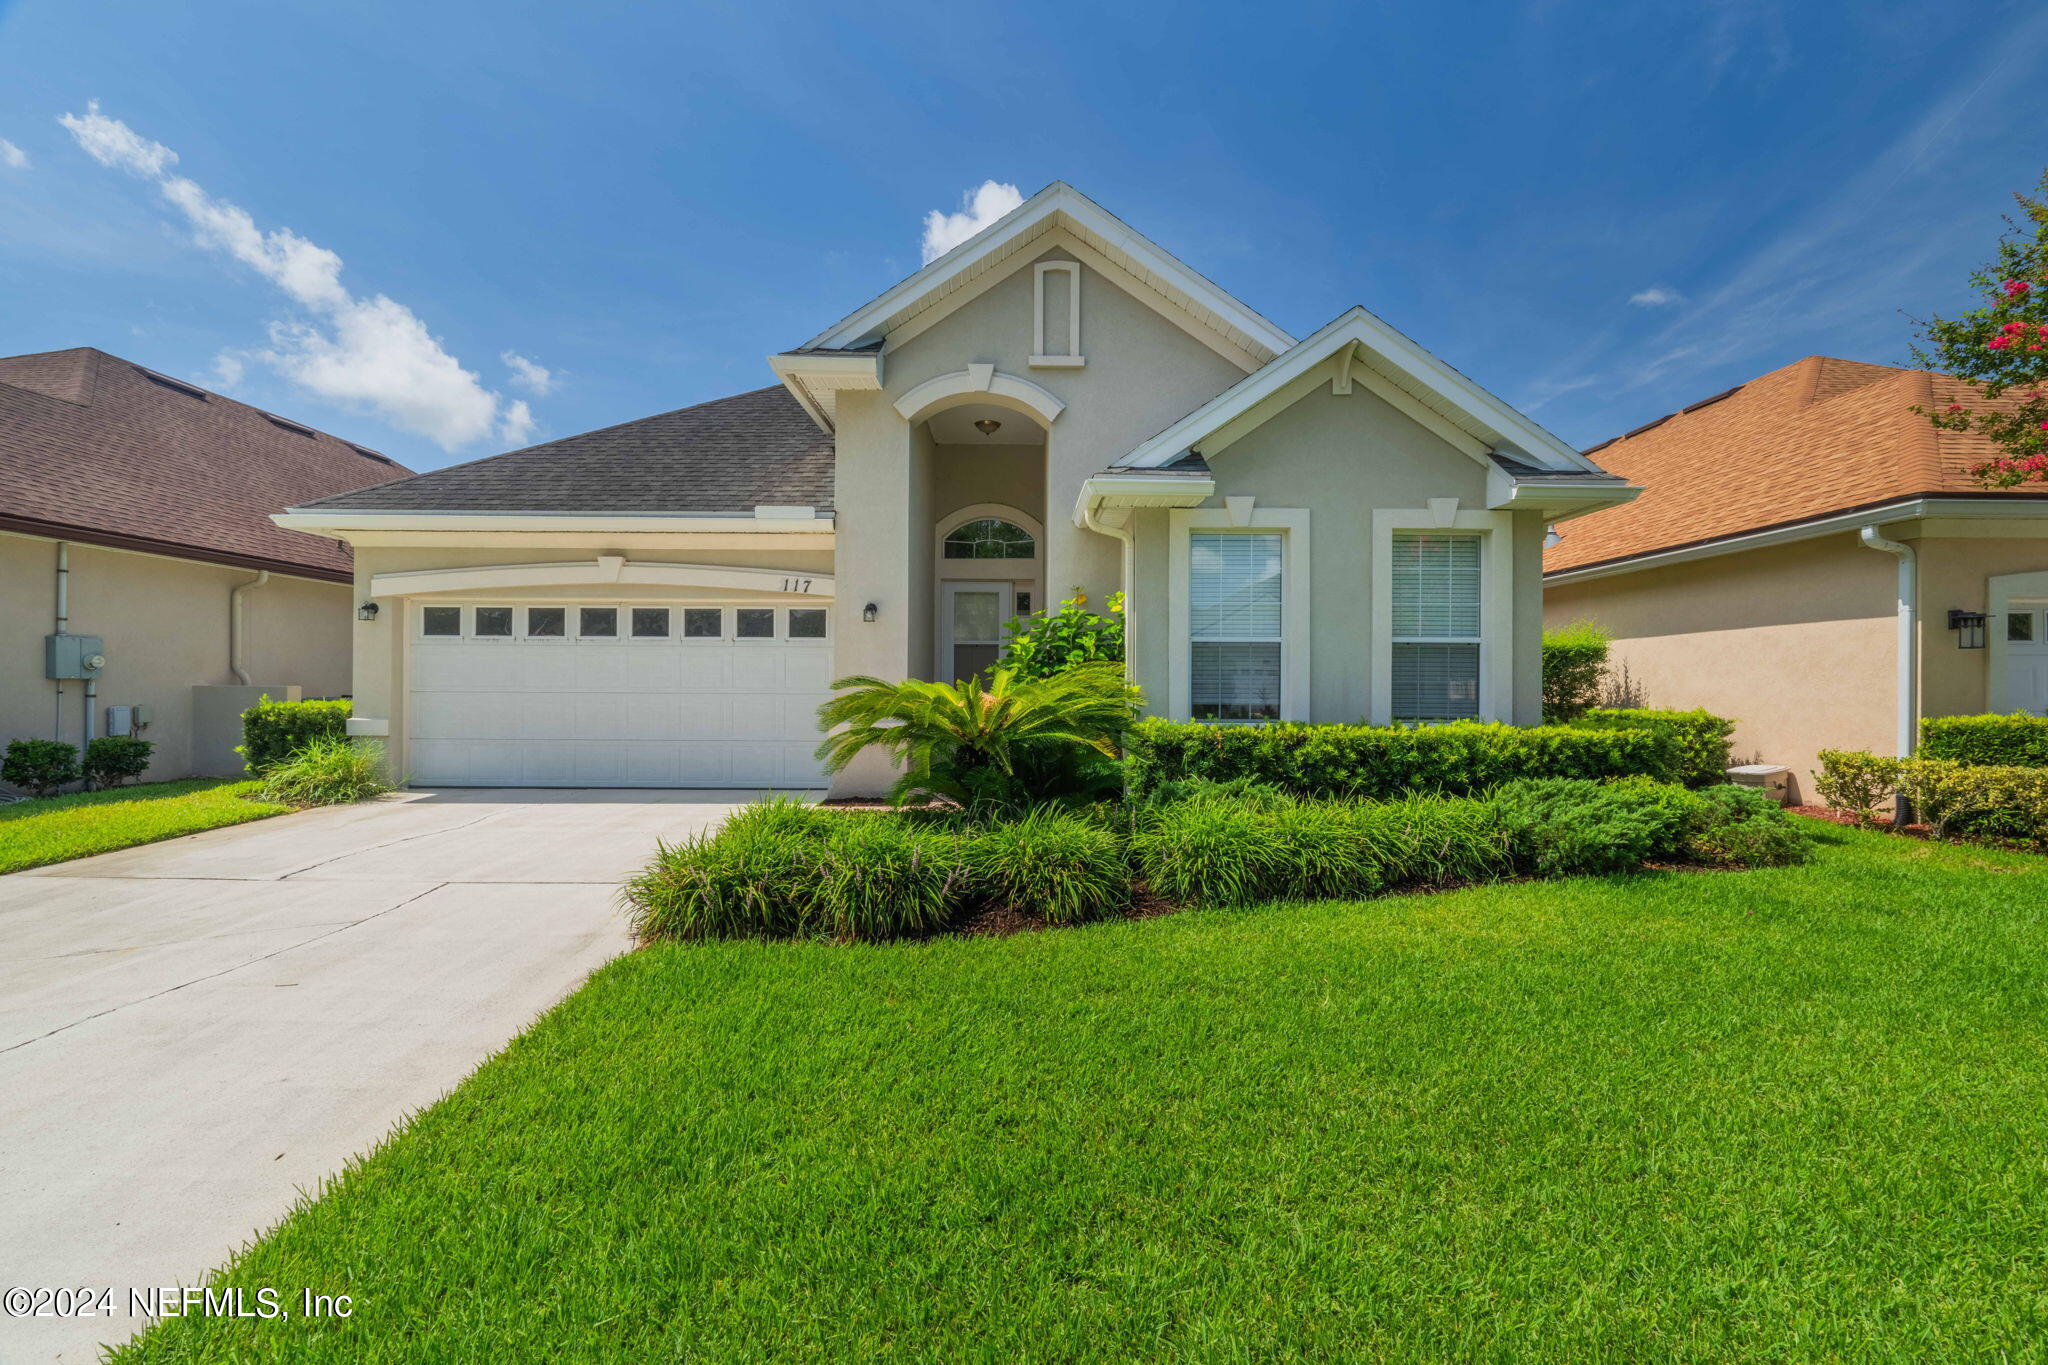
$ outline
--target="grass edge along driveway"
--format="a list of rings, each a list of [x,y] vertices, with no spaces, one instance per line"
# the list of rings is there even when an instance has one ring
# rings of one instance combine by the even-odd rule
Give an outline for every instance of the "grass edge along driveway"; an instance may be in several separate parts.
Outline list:
[[[233,1261],[222,1284],[354,1296],[348,1321],[169,1320],[122,1351],[120,1361],[399,1361],[425,1359],[1121,1361],[2024,1358],[2048,1340],[2048,1105],[2048,860],[1826,827],[1810,867],[1483,886],[1440,895],[1195,913],[1046,933],[882,947],[747,943],[660,946],[619,959],[446,1098]]]
[[[39,867],[285,813],[292,807],[249,799],[261,786],[260,782],[231,779],[189,779],[32,799],[0,805],[0,874]]]

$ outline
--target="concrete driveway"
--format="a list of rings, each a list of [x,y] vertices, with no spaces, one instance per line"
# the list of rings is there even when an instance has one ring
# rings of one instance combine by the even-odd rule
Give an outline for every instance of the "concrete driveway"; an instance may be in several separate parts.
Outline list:
[[[754,793],[475,790],[407,793],[364,805],[301,813],[0,878],[0,1286],[112,1287],[115,1317],[71,1320],[0,1318],[0,1361],[87,1361],[143,1323],[126,1315],[129,1287],[191,1285],[409,1114],[437,1098],[630,942],[612,902],[616,884],[665,840],[713,826]]]

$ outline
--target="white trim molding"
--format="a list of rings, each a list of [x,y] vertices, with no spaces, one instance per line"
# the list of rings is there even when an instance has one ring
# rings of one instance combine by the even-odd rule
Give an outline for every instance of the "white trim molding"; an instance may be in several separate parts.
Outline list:
[[[344,539],[348,532],[472,532],[665,534],[714,532],[731,533],[797,533],[830,537],[834,529],[834,519],[808,508],[754,509],[730,512],[649,513],[553,511],[543,512],[399,511],[294,508],[270,516],[273,523],[285,529]]]
[[[2048,603],[2048,570],[1990,575],[1987,580],[1986,635],[1987,650],[1986,711],[2004,715],[2022,709],[2021,704],[2010,696],[2007,690],[2007,644],[2005,628],[2005,613],[2016,609],[2017,602],[2037,607]]]
[[[1479,720],[1511,722],[1514,713],[1513,562],[1514,517],[1509,513],[1490,511],[1458,511],[1446,522],[1430,508],[1414,509],[1375,509],[1372,521],[1369,721],[1377,726],[1391,724],[1393,633],[1392,586],[1392,541],[1395,532],[1409,530],[1474,532],[1482,534]]]
[[[954,372],[936,376],[912,388],[895,402],[894,408],[905,421],[915,423],[961,401],[991,402],[1016,409],[1036,418],[1048,428],[1066,408],[1063,400],[1032,381],[998,371],[990,364],[975,364]]]
[[[372,598],[435,593],[628,584],[831,598],[836,594],[833,577],[804,571],[628,560],[617,556],[601,556],[593,560],[434,569],[374,574],[368,582]]]
[[[1226,508],[1175,508],[1168,515],[1167,716],[1184,721],[1191,717],[1190,533],[1195,530],[1239,533],[1280,531],[1283,535],[1281,720],[1301,722],[1310,719],[1312,652],[1310,510],[1303,508],[1252,508],[1243,523],[1235,523]]]
[[[1038,262],[1034,267],[1033,316],[1033,349],[1027,364],[1036,368],[1082,368],[1085,364],[1081,343],[1081,266],[1078,261],[1054,259]],[[1055,352],[1047,346],[1048,288],[1047,275],[1062,272],[1067,276],[1067,332],[1063,350]]]
[[[1211,438],[1255,413],[1274,410],[1268,401],[1303,386],[1357,382],[1398,390],[1406,404],[1432,412],[1436,421],[1459,430],[1464,439],[1452,443],[1483,462],[1485,450],[1501,451],[1554,471],[1602,473],[1591,460],[1363,308],[1356,306],[1116,461],[1118,467],[1155,468],[1171,463],[1191,447],[1212,455]]]
[[[1044,610],[1044,581],[1045,531],[1041,521],[1020,509],[1006,504],[980,503],[958,509],[936,522],[932,546],[934,583],[944,580],[986,579],[994,581],[1029,581],[1034,595],[1034,611]],[[946,559],[943,544],[952,531],[970,522],[984,519],[996,519],[1014,524],[1033,536],[1035,554],[1028,559]]]

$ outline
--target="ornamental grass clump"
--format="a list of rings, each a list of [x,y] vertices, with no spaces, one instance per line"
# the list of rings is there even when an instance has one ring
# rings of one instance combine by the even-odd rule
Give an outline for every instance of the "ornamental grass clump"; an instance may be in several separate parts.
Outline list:
[[[1140,824],[1131,841],[1132,860],[1152,891],[1174,902],[1207,906],[1247,905],[1284,894],[1291,881],[1283,850],[1274,835],[1272,818],[1257,810],[1227,801],[1193,800],[1159,808]]]
[[[1038,915],[1048,924],[1070,924],[1103,917],[1123,908],[1130,900],[1131,880],[1122,839],[1102,822],[1042,807],[1016,819],[989,823],[964,841],[962,858],[973,894],[991,906]]]
[[[966,899],[968,880],[961,854],[963,841],[957,834],[884,815],[844,815],[820,846],[810,904],[816,925],[833,938],[876,941],[929,932],[943,926]]]
[[[1515,870],[1510,840],[1493,804],[1477,798],[1413,796],[1402,799],[1362,804],[1352,808],[1360,840],[1379,869],[1384,884],[1389,887],[1426,887],[1478,883],[1509,875]]]
[[[297,806],[345,804],[365,800],[391,790],[386,779],[383,748],[373,741],[353,741],[345,738],[329,737],[314,740],[271,767],[265,775],[261,799]]]

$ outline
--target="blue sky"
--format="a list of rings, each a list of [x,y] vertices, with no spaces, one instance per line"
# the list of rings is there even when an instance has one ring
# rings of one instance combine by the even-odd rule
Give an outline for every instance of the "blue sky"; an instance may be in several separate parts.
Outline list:
[[[0,0],[0,355],[92,344],[431,467],[771,383],[763,356],[801,341],[918,266],[924,219],[991,179],[1030,191],[1065,178],[1297,336],[1360,302],[1570,440],[1584,445],[1811,352],[1902,363],[1915,314],[1958,307],[2010,201],[2048,162],[2048,7],[2018,2],[1395,5],[825,4],[191,3]]]

